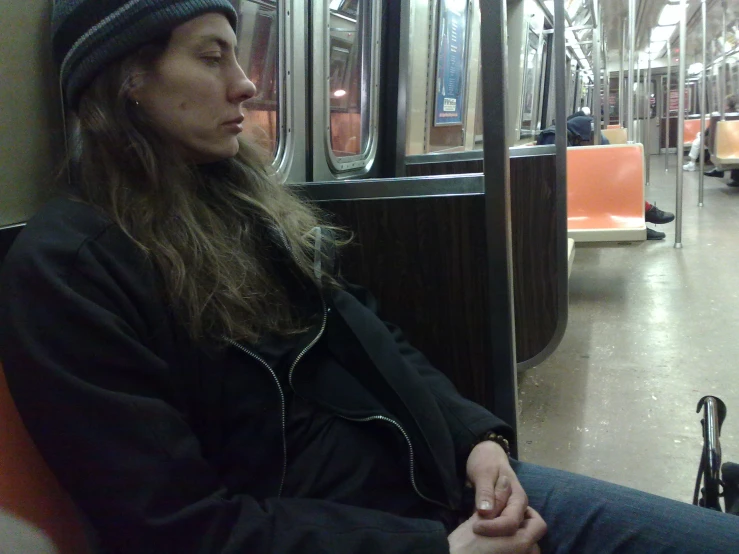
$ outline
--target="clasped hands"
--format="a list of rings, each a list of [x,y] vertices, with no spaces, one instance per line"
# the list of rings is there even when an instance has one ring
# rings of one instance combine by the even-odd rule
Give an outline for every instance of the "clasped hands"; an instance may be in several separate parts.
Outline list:
[[[486,441],[475,446],[467,460],[467,476],[470,484],[475,490],[475,512],[448,537],[451,554],[540,554],[538,543],[543,537],[547,529],[546,524],[538,513],[528,505],[528,498],[509,462],[508,457],[501,446],[491,441]]]

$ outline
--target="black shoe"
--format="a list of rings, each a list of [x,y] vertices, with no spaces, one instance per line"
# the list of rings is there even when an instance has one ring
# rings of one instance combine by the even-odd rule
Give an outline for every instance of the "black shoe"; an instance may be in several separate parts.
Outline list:
[[[666,237],[665,233],[663,233],[647,227],[647,240],[662,240]]]
[[[663,224],[671,222],[675,219],[675,215],[669,212],[662,211],[655,206],[653,206],[645,212],[645,218],[646,222],[656,224]]]
[[[724,171],[716,170],[718,169],[714,169],[712,170],[703,174],[706,176],[723,178],[724,176]]]
[[[727,186],[732,187],[739,187],[739,182],[735,181],[731,181],[727,183]]]

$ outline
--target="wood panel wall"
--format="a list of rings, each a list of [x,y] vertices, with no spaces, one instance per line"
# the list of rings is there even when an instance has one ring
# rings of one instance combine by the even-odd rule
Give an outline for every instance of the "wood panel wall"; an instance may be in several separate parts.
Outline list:
[[[513,157],[510,162],[511,206],[514,282],[514,300],[516,327],[516,350],[518,364],[533,358],[545,349],[555,336],[560,313],[558,293],[560,279],[567,279],[567,266],[560,267],[557,256],[559,240],[566,242],[566,236],[558,236],[557,223],[560,218],[566,218],[566,213],[556,213],[556,156]],[[417,164],[407,166],[407,175],[417,176],[482,172],[482,160],[468,160],[460,162]],[[479,224],[482,228],[485,219],[481,219]]]
[[[494,411],[491,399],[484,397],[493,373],[490,362],[486,246],[484,227],[484,197],[480,195],[322,202],[319,207],[335,215],[336,222],[352,229],[356,235],[354,245],[347,247],[341,258],[341,270],[348,280],[368,288],[379,300],[382,318],[399,325],[411,343],[424,353],[435,366],[448,375],[464,396]]]

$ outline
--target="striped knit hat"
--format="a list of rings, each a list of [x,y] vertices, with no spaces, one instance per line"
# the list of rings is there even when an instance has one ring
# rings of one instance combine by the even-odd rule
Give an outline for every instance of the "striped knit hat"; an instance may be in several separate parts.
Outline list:
[[[222,12],[228,17],[232,26],[236,29],[237,13],[229,0],[54,0],[52,16],[52,46],[54,58],[60,70],[60,85],[68,106],[75,110],[82,92],[107,64],[134,51],[157,35],[170,30],[178,25],[207,12]]]

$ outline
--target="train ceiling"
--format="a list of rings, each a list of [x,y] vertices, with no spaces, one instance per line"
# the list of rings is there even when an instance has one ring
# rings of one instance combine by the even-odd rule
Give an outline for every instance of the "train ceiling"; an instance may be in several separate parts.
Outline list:
[[[609,60],[617,61],[622,40],[622,26],[627,25],[628,9],[628,0],[601,0],[603,11],[603,23],[604,35],[609,54]],[[660,14],[668,0],[636,0],[636,50],[644,53],[649,45],[649,39],[652,29],[657,26]],[[700,0],[688,0],[687,17],[688,30],[687,43],[687,54],[691,62],[700,58],[702,31]],[[720,44],[715,41],[722,36],[722,19],[723,13],[722,0],[706,0],[707,12],[707,35],[709,44],[708,53],[709,61],[720,49]],[[727,0],[727,43],[734,46],[739,24],[739,0]],[[679,31],[677,27],[672,36],[671,41],[674,56],[679,55]],[[654,53],[653,57],[665,57],[665,44],[662,44],[659,53]]]

